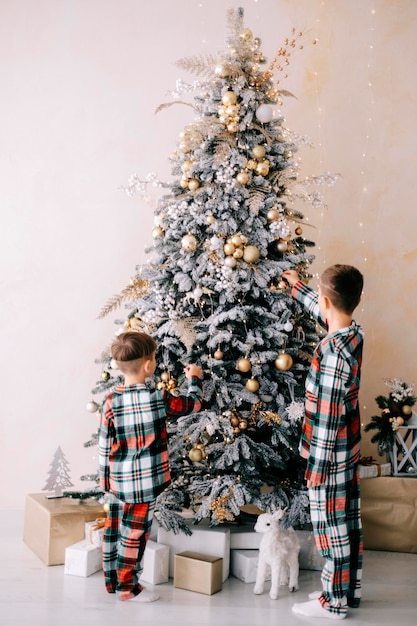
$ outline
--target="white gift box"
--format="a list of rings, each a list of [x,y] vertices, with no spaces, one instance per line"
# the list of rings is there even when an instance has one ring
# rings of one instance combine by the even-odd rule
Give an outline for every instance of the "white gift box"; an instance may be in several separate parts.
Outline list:
[[[391,476],[391,463],[386,463],[378,464],[380,463],[375,463],[370,465],[359,465],[360,475],[360,479],[369,478],[375,478],[381,476]]]
[[[230,545],[232,550],[238,549],[247,550],[258,550],[262,536],[262,534],[254,531],[254,527],[251,525],[247,526],[242,526],[230,527]]]
[[[90,521],[85,523],[85,540],[97,547],[102,547],[104,530],[103,526],[98,527],[101,521],[96,520],[94,521]]]
[[[300,569],[321,571],[324,564],[324,559],[318,552],[316,547],[312,530],[297,530],[296,533],[300,542],[299,565]]]
[[[181,532],[178,535],[171,531],[167,531],[161,527],[158,528],[158,543],[168,545],[170,549],[169,566],[169,576],[174,577],[174,560],[175,554],[182,552],[190,551],[204,555],[217,557],[223,559],[223,582],[228,578],[230,569],[230,533],[229,528],[203,526],[202,524],[195,526],[190,523],[191,537]]]
[[[86,540],[83,540],[66,548],[65,553],[65,561],[64,574],[87,577],[102,569],[102,549],[95,546]]]
[[[153,585],[163,584],[169,581],[169,546],[157,543],[152,540],[148,540],[145,550],[142,562],[143,570],[140,579]]]
[[[259,550],[232,549],[231,552],[230,573],[235,577],[246,583],[254,583],[256,580],[257,566],[258,564]],[[270,580],[270,569],[268,566],[266,580]]]

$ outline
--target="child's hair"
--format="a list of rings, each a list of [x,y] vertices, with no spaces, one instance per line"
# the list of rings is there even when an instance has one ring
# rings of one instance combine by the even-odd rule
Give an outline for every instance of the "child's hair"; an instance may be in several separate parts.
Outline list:
[[[359,270],[352,266],[341,264],[336,264],[327,268],[323,273],[321,277],[320,284],[321,292],[328,297],[335,308],[347,314],[351,314],[359,303],[363,288],[363,276]]]
[[[126,332],[119,335],[112,344],[111,349],[112,358],[117,362],[119,368],[122,373],[136,373],[140,367],[143,358],[151,357],[156,350],[157,345],[154,339],[145,333],[136,332]]]

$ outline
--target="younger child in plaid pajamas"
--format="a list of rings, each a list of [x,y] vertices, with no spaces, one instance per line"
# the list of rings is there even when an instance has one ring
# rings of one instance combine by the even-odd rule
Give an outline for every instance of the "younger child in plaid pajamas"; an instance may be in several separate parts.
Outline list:
[[[110,493],[110,509],[106,522],[103,540],[103,566],[106,588],[109,593],[116,593],[120,600],[151,602],[158,599],[158,595],[139,585],[140,565],[151,529],[152,519],[156,498],[170,483],[170,475],[165,418],[184,415],[200,410],[202,395],[202,369],[193,363],[185,367],[185,375],[189,382],[188,394],[175,397],[166,391],[149,390],[145,383],[146,378],[152,376],[156,367],[155,355],[156,345],[154,339],[145,333],[135,332],[126,332],[119,335],[112,345],[112,355],[124,377],[124,384],[117,386],[106,398],[100,420],[99,439],[99,471],[101,488]]]
[[[363,343],[363,332],[351,316],[360,301],[363,285],[363,275],[355,268],[348,265],[333,265],[325,270],[321,278],[318,293],[302,283],[294,270],[285,271],[282,275],[292,287],[292,296],[327,330],[327,334],[316,348],[306,382],[305,418],[300,446],[301,456],[308,461],[305,476],[309,490],[310,509],[316,545],[325,561],[321,577],[323,590],[309,594],[309,601],[292,605],[294,612],[305,616],[344,619],[349,607],[358,607],[360,603],[363,547],[360,511],[360,491],[358,463],[360,455],[360,420],[358,400]]]

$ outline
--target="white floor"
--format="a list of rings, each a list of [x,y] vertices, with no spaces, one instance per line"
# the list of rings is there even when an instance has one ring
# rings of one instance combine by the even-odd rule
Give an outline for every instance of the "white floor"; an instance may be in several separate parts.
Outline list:
[[[145,605],[117,601],[115,596],[105,593],[101,572],[87,578],[64,575],[64,566],[46,567],[23,542],[23,512],[0,511],[0,626],[129,626],[135,624],[142,626],[290,626],[306,624],[320,625],[333,623],[329,620],[296,617],[291,611],[292,603],[306,600],[307,593],[320,587],[320,572],[301,570],[299,591],[292,594],[283,586],[279,600],[272,601],[267,594],[255,597],[252,584],[246,584],[231,576],[224,584],[222,591],[210,597],[174,588],[171,582],[155,587],[161,597],[158,602]],[[409,554],[365,551],[363,597],[361,608],[350,611],[345,624],[368,626],[413,626],[417,619],[417,554]]]

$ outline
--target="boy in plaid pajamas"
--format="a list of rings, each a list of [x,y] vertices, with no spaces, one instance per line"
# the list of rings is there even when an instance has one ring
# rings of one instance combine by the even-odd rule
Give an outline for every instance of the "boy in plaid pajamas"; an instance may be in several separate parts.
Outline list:
[[[363,343],[363,331],[352,319],[352,314],[359,303],[363,287],[363,275],[355,268],[348,265],[333,265],[325,270],[321,278],[318,293],[302,283],[294,270],[285,271],[282,275],[292,287],[292,296],[327,330],[327,334],[316,348],[306,382],[305,416],[300,447],[301,456],[308,461],[305,476],[309,491],[310,509],[316,545],[325,561],[321,577],[323,590],[309,594],[309,601],[292,605],[294,612],[303,616],[345,619],[349,607],[358,607],[360,603],[363,547],[360,511],[360,492],[358,463],[360,454],[360,420],[358,400]]]
[[[99,472],[101,488],[110,493],[110,509],[106,522],[103,540],[103,566],[106,590],[110,593],[116,593],[119,599],[142,602],[152,602],[160,597],[139,585],[140,565],[150,532],[156,497],[170,484],[170,475],[165,418],[184,415],[200,410],[202,395],[202,369],[193,363],[185,367],[185,375],[189,382],[188,394],[176,397],[165,391],[149,390],[145,383],[145,379],[153,375],[156,367],[155,355],[156,345],[154,339],[145,333],[135,332],[124,332],[112,344],[112,355],[124,377],[124,384],[115,387],[105,400],[100,420],[99,439]]]

